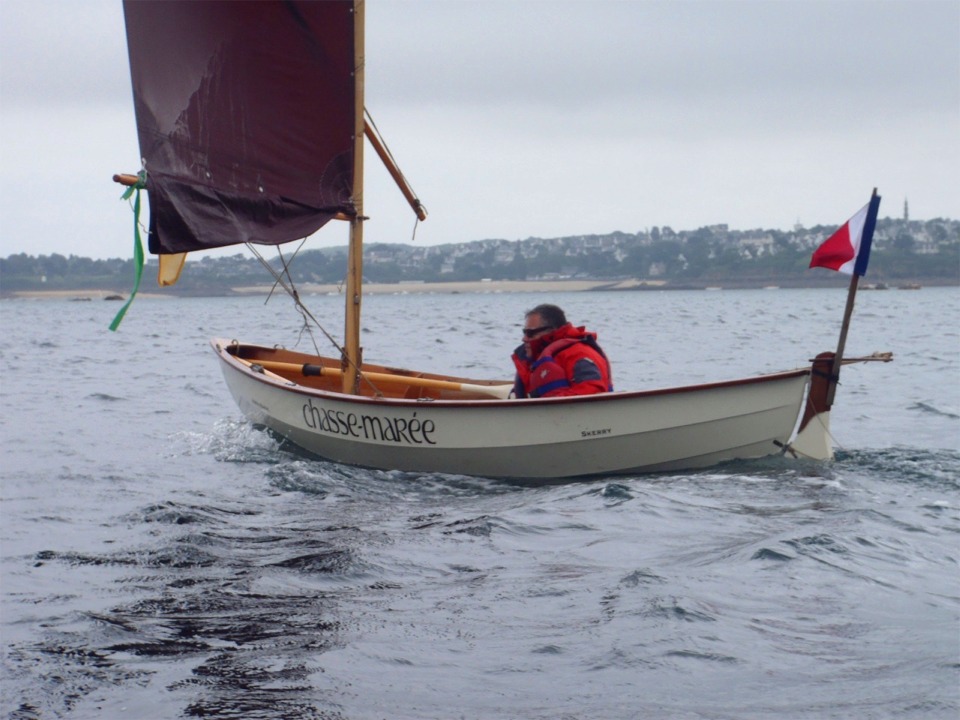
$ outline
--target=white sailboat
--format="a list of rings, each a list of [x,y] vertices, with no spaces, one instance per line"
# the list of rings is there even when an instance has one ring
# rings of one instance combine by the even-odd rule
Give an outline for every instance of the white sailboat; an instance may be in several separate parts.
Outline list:
[[[343,343],[328,357],[263,345],[219,339],[212,340],[228,387],[244,415],[309,452],[342,463],[376,468],[537,480],[702,468],[726,461],[784,454],[822,459],[832,458],[828,419],[843,352],[824,353],[803,368],[753,377],[657,390],[542,399],[510,399],[510,381],[465,378],[364,364],[359,336],[362,301],[363,167],[364,136],[368,137],[421,219],[426,215],[364,117],[363,0],[333,0],[329,2],[274,2],[214,3],[124,2],[143,170],[139,176],[117,176],[118,181],[147,190],[150,202],[149,249],[161,257],[160,283],[175,282],[188,251],[234,244],[277,245],[306,237],[328,221],[344,220],[350,228]]]

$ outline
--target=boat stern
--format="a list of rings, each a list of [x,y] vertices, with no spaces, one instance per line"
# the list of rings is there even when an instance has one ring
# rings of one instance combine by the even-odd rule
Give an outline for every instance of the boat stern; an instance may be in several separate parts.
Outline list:
[[[804,414],[795,437],[788,449],[799,456],[815,460],[832,460],[834,455],[829,426],[830,420],[829,387],[837,379],[833,377],[833,362],[835,354],[831,352],[824,352],[815,357],[810,373],[810,380]]]

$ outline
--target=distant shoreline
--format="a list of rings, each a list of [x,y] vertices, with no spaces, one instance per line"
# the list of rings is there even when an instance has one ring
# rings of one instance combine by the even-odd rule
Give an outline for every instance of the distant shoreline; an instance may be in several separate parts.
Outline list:
[[[441,294],[458,293],[511,292],[576,292],[635,288],[644,285],[651,288],[662,288],[666,281],[652,281],[624,280],[620,281],[602,280],[535,280],[525,281],[503,280],[484,280],[482,281],[373,283],[365,283],[363,289],[365,295],[386,294],[415,294],[432,293]],[[301,294],[340,294],[343,290],[343,285],[333,284],[309,284],[299,284],[298,289]],[[234,287],[234,292],[238,294],[264,294],[270,290],[270,286]]]
[[[487,281],[370,283],[364,285],[364,295],[487,293],[554,293],[600,291],[648,291],[748,289],[829,288],[846,287],[846,275],[837,278],[825,277],[818,283],[769,284],[736,282],[709,284],[701,282],[680,284],[665,281],[628,279],[624,280],[537,280],[522,281],[494,280]],[[16,290],[3,293],[3,298],[81,300],[125,300],[129,293],[98,289]],[[308,284],[298,285],[300,295],[335,295],[344,293],[343,284]],[[236,286],[228,293],[211,293],[208,297],[266,295],[274,289],[270,285]],[[182,293],[153,289],[138,293],[138,298],[170,299],[179,297],[204,296],[196,293]],[[950,282],[916,282],[904,281],[883,286],[884,289],[957,286]],[[874,284],[862,280],[860,289],[874,289]]]
[[[368,283],[364,285],[364,295],[393,294],[516,292],[547,293],[632,289],[643,287],[654,289],[665,287],[665,281],[612,280],[558,280],[554,281],[491,281]],[[14,297],[36,299],[52,299],[103,300],[119,294],[114,290],[94,289],[59,290],[17,290],[4,293],[4,297]],[[298,285],[298,292],[302,295],[320,294],[325,295],[342,293],[345,287],[341,284],[323,284],[305,283]],[[266,295],[274,289],[270,284],[233,287],[229,294],[235,296]],[[139,292],[138,297],[165,298],[178,297],[182,294],[154,290],[150,292]],[[221,295],[211,293],[211,297]]]
[[[127,300],[128,293],[120,293],[114,290],[92,289],[78,289],[76,290],[46,290],[42,291],[30,290],[4,292],[1,296],[5,299],[19,298],[24,299],[52,299],[75,300]],[[167,294],[159,292],[138,292],[137,298],[171,299],[179,296],[172,294]]]

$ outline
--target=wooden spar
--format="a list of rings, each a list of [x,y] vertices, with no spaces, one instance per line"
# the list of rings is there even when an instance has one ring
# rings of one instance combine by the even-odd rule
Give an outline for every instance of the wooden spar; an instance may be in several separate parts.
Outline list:
[[[492,398],[506,399],[513,388],[512,384],[490,385],[481,385],[429,378],[373,372],[364,372],[363,377],[375,384],[395,384],[441,390],[467,392],[486,395]],[[303,364],[278,361],[256,360],[236,358],[248,366],[259,366],[273,374],[282,373],[294,373],[310,376],[342,377],[344,373],[339,368],[310,364]]]
[[[426,210],[415,195],[374,128],[370,123],[365,123],[365,133],[371,144],[400,190],[420,221],[424,221],[427,216]]]
[[[136,186],[140,178],[136,175],[119,173],[121,174],[114,174],[112,178],[114,182],[129,187]]]
[[[355,0],[353,9],[354,15],[354,134],[353,197],[354,215],[351,219],[345,296],[345,322],[342,389],[344,393],[356,395],[359,391],[359,369],[362,363],[360,343],[360,318],[362,290],[363,203],[364,101],[364,73],[365,59],[364,38],[365,0]]]

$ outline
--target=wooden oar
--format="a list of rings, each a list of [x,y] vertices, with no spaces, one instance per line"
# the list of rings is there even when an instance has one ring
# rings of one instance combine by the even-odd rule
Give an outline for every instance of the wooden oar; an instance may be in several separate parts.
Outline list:
[[[481,385],[434,379],[365,371],[361,374],[373,383],[398,384],[442,390],[466,392],[485,395],[499,399],[507,399],[513,388],[511,384],[493,385]],[[317,365],[237,358],[247,365],[258,365],[267,370],[277,373],[299,373],[305,376],[325,376],[333,378],[341,378],[344,372],[339,368]]]

